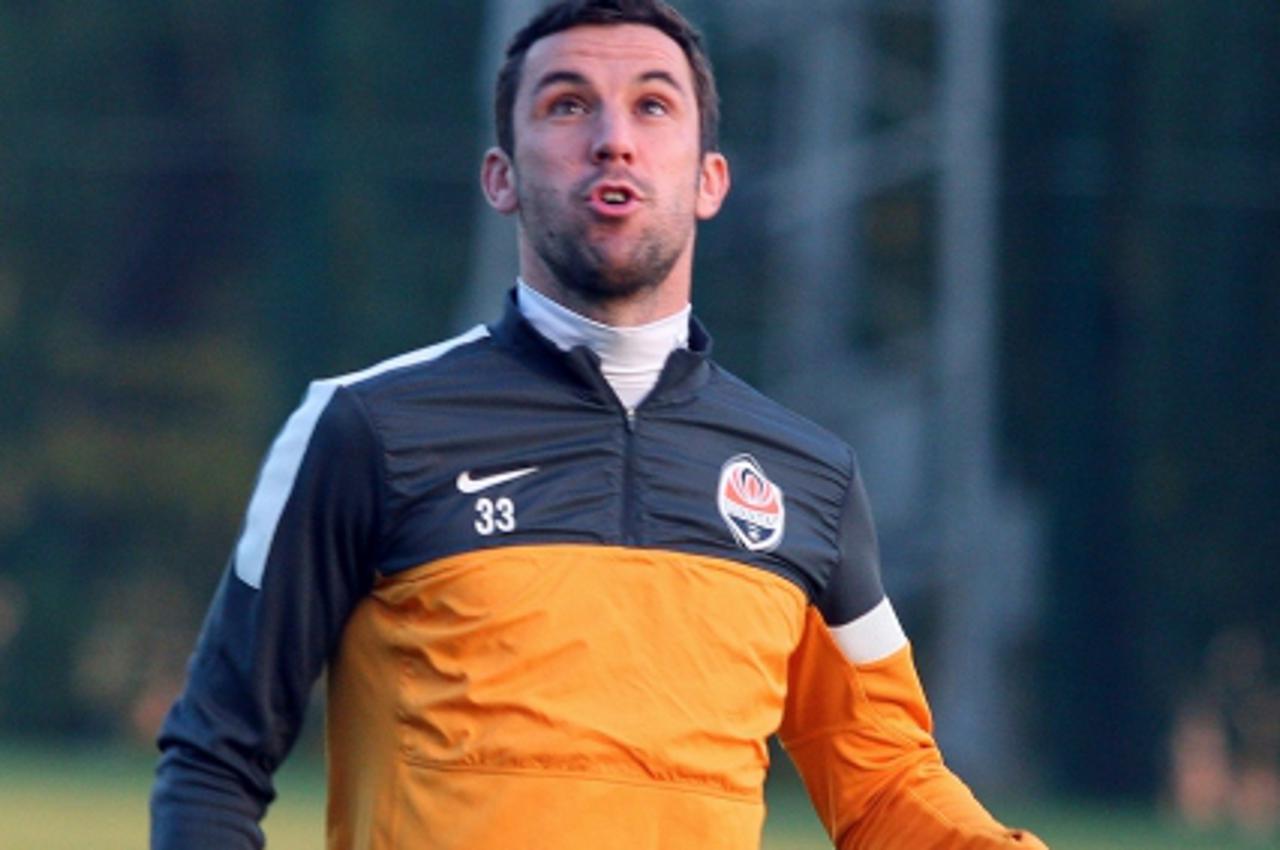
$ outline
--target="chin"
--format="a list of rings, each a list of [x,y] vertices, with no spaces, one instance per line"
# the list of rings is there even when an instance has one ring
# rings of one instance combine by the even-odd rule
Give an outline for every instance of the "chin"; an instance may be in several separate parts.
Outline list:
[[[613,274],[601,273],[583,277],[571,278],[563,281],[565,288],[582,298],[595,303],[604,303],[630,299],[656,289],[662,280],[647,276],[639,277],[622,272]]]

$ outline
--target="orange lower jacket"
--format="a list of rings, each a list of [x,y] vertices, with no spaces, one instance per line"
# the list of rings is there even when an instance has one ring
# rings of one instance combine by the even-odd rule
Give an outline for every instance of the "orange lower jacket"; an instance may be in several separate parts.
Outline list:
[[[694,322],[689,349],[673,353],[656,388],[632,415],[622,410],[589,353],[556,351],[510,308],[502,322],[354,375],[316,383],[275,441],[259,476],[239,543],[205,622],[186,686],[161,732],[162,757],[152,798],[152,850],[256,850],[265,841],[259,823],[274,794],[271,777],[295,741],[313,682],[327,668],[328,844],[330,850],[756,850],[760,845],[770,735],[780,736],[837,848],[883,850],[1043,847],[1035,838],[999,826],[941,761],[910,651],[882,591],[874,534],[852,453],[843,443],[751,390],[707,359],[705,332]]]
[[[907,646],[872,664],[857,667],[845,660],[820,617],[793,584],[732,562],[642,550],[553,546],[464,555],[383,581],[355,612],[329,679],[330,847],[334,850],[448,850],[483,847],[757,849],[765,814],[761,792],[768,765],[767,737],[777,730],[809,789],[819,814],[839,848],[1041,847],[999,826],[944,766],[930,735],[930,719]]]

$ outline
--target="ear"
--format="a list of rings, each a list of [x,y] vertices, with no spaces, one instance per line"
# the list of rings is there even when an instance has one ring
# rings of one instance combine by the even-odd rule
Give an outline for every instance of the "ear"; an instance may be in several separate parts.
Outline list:
[[[731,183],[728,161],[720,152],[711,151],[702,156],[697,197],[695,211],[698,218],[702,220],[710,219],[716,215],[729,191]]]
[[[481,182],[486,199],[493,208],[504,215],[513,214],[518,208],[518,204],[513,163],[502,149],[495,147],[489,149],[485,154],[482,165]]]

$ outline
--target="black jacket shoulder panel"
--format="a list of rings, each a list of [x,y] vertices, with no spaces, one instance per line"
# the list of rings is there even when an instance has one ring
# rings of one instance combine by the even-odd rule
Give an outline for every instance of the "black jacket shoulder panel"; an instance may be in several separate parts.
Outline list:
[[[734,410],[751,411],[752,418],[742,425],[761,429],[760,439],[767,443],[775,441],[788,452],[800,453],[813,461],[812,475],[805,478],[817,489],[807,497],[817,500],[824,518],[823,529],[831,535],[821,543],[832,543],[830,570],[821,575],[811,574],[813,597],[828,624],[839,625],[849,622],[867,612],[884,597],[878,546],[871,509],[854,450],[843,440],[825,428],[768,397],[725,369],[716,366],[714,386],[721,388]],[[835,484],[839,504],[830,501],[830,484]],[[809,560],[810,565],[825,562]]]

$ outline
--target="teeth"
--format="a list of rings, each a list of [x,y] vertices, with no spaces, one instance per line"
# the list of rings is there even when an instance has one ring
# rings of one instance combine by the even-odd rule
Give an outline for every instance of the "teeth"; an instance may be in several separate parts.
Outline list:
[[[609,204],[621,204],[626,202],[628,196],[625,192],[618,190],[607,190],[602,193],[602,199]]]

